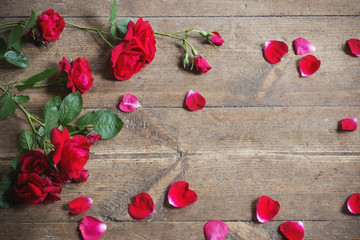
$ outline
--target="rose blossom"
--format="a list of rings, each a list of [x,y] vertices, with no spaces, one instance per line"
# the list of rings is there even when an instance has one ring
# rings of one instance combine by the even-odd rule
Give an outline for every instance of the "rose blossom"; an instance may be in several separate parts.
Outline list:
[[[45,154],[41,151],[37,149],[32,149],[26,154],[24,154],[20,155],[19,162],[21,169],[24,173],[35,173],[40,175],[41,174],[48,171],[49,169],[49,163]]]
[[[211,34],[215,35],[213,36],[208,37],[208,38],[210,42],[211,43],[217,46],[222,46],[224,42],[224,41],[218,32],[211,32]]]
[[[198,72],[205,73],[209,70],[211,70],[212,67],[210,66],[205,58],[206,57],[196,56],[196,57],[194,61],[194,65],[196,69]]]
[[[40,33],[39,40],[40,41],[41,41],[45,40],[54,42],[54,41],[58,40],[65,26],[65,23],[62,17],[57,13],[55,13],[53,9],[48,9],[50,10],[45,11],[38,17],[37,22],[37,27]]]

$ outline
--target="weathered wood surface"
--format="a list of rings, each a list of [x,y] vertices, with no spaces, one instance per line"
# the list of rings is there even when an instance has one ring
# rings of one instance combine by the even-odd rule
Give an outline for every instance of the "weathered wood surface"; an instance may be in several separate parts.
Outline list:
[[[230,234],[226,239],[283,239],[277,228],[284,220],[304,221],[307,239],[360,239],[360,217],[348,214],[345,204],[350,194],[360,191],[360,135],[356,132],[341,133],[337,129],[338,120],[347,117],[360,117],[360,73],[359,60],[344,53],[343,48],[347,39],[360,37],[359,11],[360,1],[254,1],[121,1],[121,16],[146,16],[155,30],[163,32],[171,32],[195,26],[208,30],[221,29],[226,44],[218,49],[193,39],[198,50],[207,57],[214,69],[203,75],[186,72],[179,67],[183,51],[175,40],[157,37],[157,52],[155,60],[129,81],[115,81],[108,71],[109,49],[95,34],[67,27],[59,40],[45,50],[26,43],[23,51],[32,63],[26,70],[19,70],[0,62],[0,84],[6,84],[31,75],[57,63],[63,55],[70,59],[85,56],[89,59],[95,78],[94,87],[83,96],[85,111],[106,108],[116,112],[127,124],[115,139],[100,142],[93,146],[87,167],[91,176],[86,183],[65,186],[61,195],[62,200],[53,204],[34,206],[19,205],[12,209],[0,210],[0,239],[79,239],[78,224],[84,216],[91,215],[105,221],[109,227],[103,239],[203,239],[202,227],[207,220],[221,219],[229,224]],[[111,6],[110,1],[68,1],[53,3],[49,1],[21,1],[16,3],[4,0],[0,9],[0,23],[20,19],[33,7],[39,11],[52,7],[72,22],[91,27],[107,27],[108,13]],[[317,73],[308,78],[300,78],[297,69],[299,58],[291,49],[282,62],[272,66],[263,59],[262,44],[269,39],[285,40],[291,48],[292,40],[301,36],[310,40],[317,48],[315,55],[321,59],[322,65]],[[16,112],[16,117],[0,122],[0,147],[0,178],[8,171],[11,160],[16,154],[16,136],[21,128],[28,128],[22,112]],[[170,209],[166,203],[166,192],[171,183],[177,180],[187,180],[198,195],[198,202],[184,209]],[[146,221],[135,221],[127,214],[127,207],[133,197],[142,190],[151,193],[158,211]],[[281,210],[274,220],[265,224],[258,224],[254,217],[256,200],[262,195],[269,195],[281,203]],[[55,88],[26,90],[32,100],[24,106],[39,115],[46,100],[58,94],[65,96],[69,91],[62,86]],[[185,94],[191,89],[198,91],[207,98],[207,108],[197,112],[190,112],[183,108]],[[94,207],[82,215],[70,215],[66,205],[73,199],[84,194],[94,199]],[[121,113],[116,107],[124,93],[132,93],[139,97],[142,108],[132,113]]]

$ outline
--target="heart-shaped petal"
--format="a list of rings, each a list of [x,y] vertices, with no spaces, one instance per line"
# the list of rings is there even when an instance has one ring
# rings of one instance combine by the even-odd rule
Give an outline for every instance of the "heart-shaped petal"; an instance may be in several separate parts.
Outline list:
[[[137,109],[142,106],[139,103],[138,99],[134,95],[130,94],[125,94],[123,97],[121,102],[119,106],[120,110],[124,112],[131,112]]]
[[[156,209],[156,208],[150,195],[144,192],[142,192],[135,196],[134,202],[130,203],[128,211],[131,216],[132,217],[136,219],[143,219],[151,216]]]
[[[301,240],[303,239],[305,234],[304,227],[302,222],[296,222],[289,221],[282,223],[280,226],[280,230],[288,240]]]
[[[287,53],[288,53],[288,46],[285,42],[273,40],[272,40],[265,42],[264,50],[264,54],[265,58],[269,63],[274,64],[275,64],[281,61],[282,57]]]
[[[221,221],[217,220],[212,220],[214,221],[208,221],[204,226],[204,233],[206,240],[222,240],[228,235],[229,231],[227,224]]]
[[[187,107],[190,109],[188,110],[194,111],[203,109],[206,104],[206,100],[202,95],[197,92],[190,90],[187,95],[186,98],[185,102]]]
[[[81,222],[79,226],[79,230],[80,230],[84,239],[85,240],[96,240],[100,238],[105,232],[107,228],[106,224],[103,222],[91,216],[86,216]]]
[[[187,182],[183,181],[178,181],[174,183],[173,183],[170,187],[168,195],[168,200],[169,204],[175,207],[184,207],[189,205],[197,201],[197,196],[195,192],[189,189],[189,185]]]
[[[314,52],[316,48],[315,49],[314,45],[304,38],[301,37],[296,39],[295,38],[294,43],[295,51],[296,55],[302,55]]]
[[[352,54],[358,57],[360,57],[360,40],[358,39],[349,39],[348,41],[347,39],[347,44]]]
[[[91,208],[93,204],[93,200],[91,198],[82,196],[84,197],[79,197],[70,202],[69,207],[71,213],[75,214],[79,214],[84,212]]]
[[[272,219],[276,216],[280,209],[280,205],[279,202],[275,201],[269,197],[267,196],[261,196],[257,202],[256,215],[259,222],[264,223],[271,220]]]
[[[353,214],[360,214],[360,193],[356,193],[354,194],[348,199],[347,206],[349,211]]]
[[[357,125],[358,123],[356,118],[345,118],[347,119],[343,119],[340,121],[341,125],[341,130],[346,131],[353,131],[357,130]]]
[[[321,61],[316,58],[315,56],[311,55],[306,55],[308,56],[303,57],[300,62],[300,70],[301,76],[307,77],[315,73],[319,68],[321,64]]]

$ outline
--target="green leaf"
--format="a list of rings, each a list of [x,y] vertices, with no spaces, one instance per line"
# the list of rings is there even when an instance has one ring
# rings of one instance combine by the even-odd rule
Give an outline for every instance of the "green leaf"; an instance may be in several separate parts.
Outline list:
[[[20,25],[18,26],[13,27],[10,33],[8,42],[9,48],[12,47],[13,44],[19,41],[22,37],[24,33],[23,32],[23,27],[21,27]]]
[[[71,122],[75,120],[79,115],[81,112],[83,104],[82,98],[80,93],[79,92],[75,92],[70,94],[69,94],[63,101],[60,106],[60,121],[62,124],[66,124]]]
[[[13,49],[14,49],[19,52],[22,50],[23,42],[23,40],[21,39],[19,40],[13,44],[12,45]]]
[[[20,104],[24,104],[29,101],[30,97],[28,96],[22,95],[18,95],[20,96],[15,96],[15,98]]]
[[[29,88],[31,88],[37,83],[49,77],[54,74],[54,73],[58,68],[58,66],[54,66],[34,75],[19,81],[20,82],[24,83],[24,85],[20,85],[14,86],[18,89],[16,90],[20,91],[20,92]]]
[[[117,114],[107,110],[96,110],[96,111],[89,113],[85,115],[79,120],[78,125],[79,129],[82,130],[86,129],[88,125],[90,125],[94,126],[94,130],[91,132],[97,133],[101,135],[103,139],[106,139],[111,138],[115,136],[119,133],[122,128],[124,124]]]
[[[59,110],[60,108],[61,103],[61,99],[60,96],[56,96],[56,97],[49,99],[47,103],[46,102],[45,107],[43,113],[44,119],[46,115],[46,113],[50,108],[55,107]]]
[[[32,132],[23,129],[18,135],[17,138],[17,147],[20,153],[21,152],[25,152],[29,150],[33,149],[34,140],[34,136],[33,136]]]
[[[11,116],[10,117],[14,115],[16,108],[16,104],[12,98],[11,94],[7,93],[5,99],[3,103],[0,107],[0,120],[4,120],[7,116]]]
[[[17,179],[17,175],[16,171],[11,171],[4,176],[0,182],[0,208],[8,208],[14,205],[13,200],[13,187],[15,186]]]
[[[36,22],[38,17],[38,13],[33,9],[31,10],[31,14],[25,25],[24,30],[24,34],[30,29],[36,26]]]
[[[21,168],[20,170],[19,158],[22,153],[21,152],[17,154],[11,163],[12,168],[16,171],[19,172],[20,172]]]
[[[111,33],[114,38],[115,38],[119,37],[117,35],[117,27],[114,25],[112,25],[111,28]]]
[[[47,109],[45,116],[45,136],[48,137],[50,136],[50,133],[53,128],[56,127],[57,124],[59,119],[59,111],[56,106],[54,106],[52,107]]]
[[[110,14],[110,18],[109,20],[110,24],[114,24],[116,20],[118,9],[117,5],[116,0],[114,0],[113,3],[113,4]]]
[[[120,19],[116,24],[117,29],[118,28],[121,33],[126,34],[127,32],[127,28],[129,21],[133,21],[133,19],[131,18],[124,18]]]
[[[39,126],[38,133],[43,137],[39,137],[37,134],[36,137],[36,138],[38,146],[41,146],[39,147],[44,148],[44,143],[45,129],[42,125],[40,128]]]
[[[26,68],[30,64],[28,60],[24,54],[20,52],[15,52],[17,51],[9,50],[11,51],[7,51],[4,55],[5,60],[12,64],[21,68]]]
[[[7,49],[7,45],[5,40],[2,38],[0,38],[0,58],[3,58],[5,53],[6,53]]]

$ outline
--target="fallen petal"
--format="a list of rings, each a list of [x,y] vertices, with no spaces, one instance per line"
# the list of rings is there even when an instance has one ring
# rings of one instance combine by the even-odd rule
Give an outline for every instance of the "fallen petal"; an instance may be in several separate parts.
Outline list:
[[[222,240],[228,235],[229,231],[227,224],[221,221],[217,220],[212,220],[214,221],[208,221],[204,226],[204,233],[206,240]]]
[[[282,223],[280,226],[280,230],[288,240],[301,240],[303,239],[305,234],[304,227],[302,222],[296,222],[289,221]]]
[[[122,99],[122,101],[119,106],[120,110],[124,112],[131,112],[137,109],[142,106],[139,103],[138,99],[134,95],[130,94],[125,94]]]
[[[300,38],[302,37],[295,39],[294,42],[295,51],[296,55],[302,55],[310,53],[315,51],[316,47],[315,49],[314,45],[304,38]]]
[[[348,41],[347,39],[347,44],[352,54],[358,57],[360,57],[360,40],[358,39],[349,39]]]
[[[91,198],[87,197],[79,197],[70,202],[69,207],[71,213],[74,214],[79,214],[84,212],[88,210],[92,207],[93,203],[93,201]]]
[[[142,192],[135,196],[134,202],[130,203],[128,211],[131,216],[132,217],[136,219],[143,219],[152,216],[152,215],[156,209],[156,208],[150,195],[144,192]]]
[[[311,55],[306,55],[308,56],[303,57],[300,62],[300,70],[301,76],[307,77],[315,73],[319,68],[321,64],[321,61],[316,58],[315,56]]]
[[[197,196],[195,192],[189,189],[189,185],[187,182],[183,181],[178,181],[174,183],[173,183],[170,187],[168,195],[168,200],[169,204],[175,207],[184,207],[189,205],[197,201]]]
[[[288,53],[288,46],[285,42],[273,40],[272,40],[265,42],[264,51],[265,58],[269,63],[274,64],[275,64],[281,61],[282,57],[287,53]]]
[[[206,104],[206,100],[202,95],[197,92],[190,90],[187,95],[186,98],[185,103],[186,101],[186,106],[190,109],[188,110],[194,111],[203,109]]]
[[[267,196],[261,196],[258,201],[257,204],[256,212],[257,218],[259,222],[264,223],[271,220],[272,219],[276,216],[280,209],[280,205],[279,202],[275,201],[269,197]]]
[[[341,130],[346,131],[353,131],[357,130],[357,125],[358,123],[356,118],[345,118],[347,119],[343,119],[340,121],[341,125]]]
[[[354,194],[348,199],[347,206],[349,210],[352,214],[360,214],[360,193],[356,193]]]
[[[79,226],[79,230],[80,230],[84,239],[85,240],[95,240],[100,238],[105,232],[107,228],[106,224],[103,222],[91,216],[86,216],[81,222]]]

